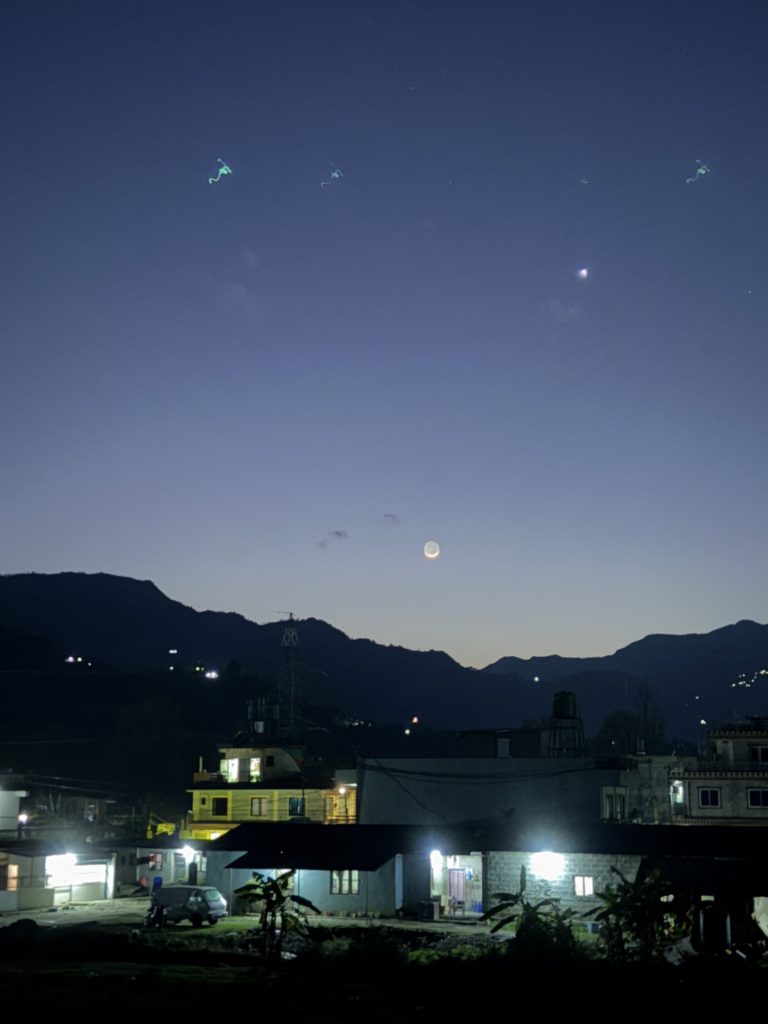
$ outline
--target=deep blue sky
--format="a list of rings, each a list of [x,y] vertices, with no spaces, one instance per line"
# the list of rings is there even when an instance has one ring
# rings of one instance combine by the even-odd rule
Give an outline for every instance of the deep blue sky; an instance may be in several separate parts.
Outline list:
[[[2,367],[0,418],[0,569],[5,572],[105,571],[152,579],[170,596],[199,608],[233,609],[261,622],[283,609],[324,618],[350,634],[418,648],[442,648],[466,664],[482,665],[506,654],[604,654],[648,632],[702,632],[744,617],[766,621],[768,210],[768,7],[758,2],[344,2],[24,2],[6,3],[0,32],[2,167],[0,251]],[[431,538],[442,544],[441,558],[427,563],[421,548]],[[209,186],[220,156],[234,173]],[[712,170],[689,185],[698,158]],[[345,175],[322,190],[333,162]]]

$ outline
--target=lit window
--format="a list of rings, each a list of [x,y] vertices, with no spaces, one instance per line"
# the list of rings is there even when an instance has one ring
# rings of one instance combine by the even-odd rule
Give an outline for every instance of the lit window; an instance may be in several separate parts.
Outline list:
[[[289,817],[303,817],[305,814],[305,801],[303,797],[290,797],[288,801],[288,811]]]
[[[268,816],[269,810],[269,799],[266,797],[253,797],[251,800],[251,817],[264,817]]]
[[[18,890],[18,864],[0,864],[0,891],[8,891],[10,892]]]
[[[577,897],[586,897],[594,895],[594,880],[592,876],[574,876],[574,892]]]
[[[748,789],[748,804],[750,808],[763,808],[768,807],[768,789]]]
[[[347,869],[345,870],[335,870],[330,872],[330,893],[344,895],[357,895],[359,892],[359,873],[357,869]]]
[[[261,776],[261,757],[251,757],[249,761],[249,781],[256,782],[260,780]]]
[[[720,790],[716,788],[708,789],[703,789],[699,789],[699,806],[702,808],[716,808],[720,807]]]

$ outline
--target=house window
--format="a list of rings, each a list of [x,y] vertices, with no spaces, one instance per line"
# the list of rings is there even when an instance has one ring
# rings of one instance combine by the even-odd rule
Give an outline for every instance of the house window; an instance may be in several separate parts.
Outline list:
[[[200,800],[201,806],[206,806],[208,802],[208,798],[205,796],[201,796]]]
[[[0,891],[7,891],[12,892],[18,890],[18,865],[14,864],[2,864],[0,867]]]
[[[720,807],[720,790],[717,788],[707,789],[701,788],[699,791],[699,806],[702,808],[716,808]]]
[[[577,876],[574,876],[574,892],[576,897],[586,897],[594,895],[594,881],[593,876]]]
[[[212,816],[217,817],[225,817],[228,813],[228,797],[214,797],[212,800]]]
[[[289,817],[303,817],[305,814],[305,801],[303,797],[290,797],[288,801],[288,811]]]
[[[622,790],[618,790],[614,787],[604,787],[603,791],[604,813],[604,818],[608,820],[623,821],[626,816],[626,793]]]
[[[748,789],[748,806],[751,808],[764,808],[768,807],[768,789]]]
[[[759,763],[764,764],[768,763],[768,746],[752,746],[749,748],[750,752],[750,760]]]
[[[163,868],[163,851],[149,854],[149,859],[148,870],[158,872],[162,872]]]
[[[251,757],[249,760],[249,781],[254,782],[258,782],[261,777],[261,757]]]
[[[341,895],[357,895],[359,892],[359,873],[357,869],[348,869],[346,870],[335,870],[330,872],[330,893]]]
[[[264,817],[268,816],[269,810],[269,799],[266,797],[253,797],[251,800],[251,817]]]

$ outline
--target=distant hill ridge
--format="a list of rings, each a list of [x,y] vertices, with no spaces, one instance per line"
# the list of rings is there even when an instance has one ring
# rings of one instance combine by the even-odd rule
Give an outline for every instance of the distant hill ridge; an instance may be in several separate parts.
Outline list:
[[[552,694],[563,688],[575,691],[588,729],[594,730],[611,710],[630,705],[639,681],[648,679],[667,719],[668,733],[690,735],[701,718],[716,720],[746,713],[768,713],[768,675],[749,686],[732,687],[741,672],[750,675],[768,666],[768,626],[744,620],[706,634],[647,636],[608,656],[589,658],[550,656],[525,659],[506,657],[480,671],[463,667],[442,651],[415,651],[350,637],[322,620],[311,618],[298,622],[302,656],[309,668],[307,700],[339,706],[360,717],[404,723],[415,713],[434,727],[502,727],[549,715]],[[234,612],[197,611],[167,597],[153,583],[109,574],[59,573],[0,575],[0,628],[50,640],[62,652],[76,654],[126,670],[165,669],[170,648],[179,649],[177,664],[191,666],[197,662],[223,668],[233,659],[264,678],[277,678],[283,622],[257,624]]]

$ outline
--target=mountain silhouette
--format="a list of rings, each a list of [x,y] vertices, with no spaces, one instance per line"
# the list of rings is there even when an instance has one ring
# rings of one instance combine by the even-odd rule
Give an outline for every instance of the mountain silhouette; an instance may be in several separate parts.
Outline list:
[[[553,693],[565,689],[575,692],[588,733],[596,731],[604,717],[617,708],[631,708],[640,684],[647,683],[666,721],[667,735],[695,736],[702,719],[712,724],[739,715],[768,713],[768,673],[768,626],[744,621],[702,635],[650,635],[604,657],[574,658],[551,656],[523,659],[507,656],[479,671],[462,666],[444,652],[410,650],[349,637],[321,619],[298,620],[302,662],[306,665],[305,699],[311,704],[341,707],[353,717],[406,724],[414,714],[433,728],[505,727],[549,715]],[[167,672],[172,661],[180,671],[199,665],[223,671],[232,661],[265,680],[277,679],[284,622],[257,624],[236,613],[195,610],[167,597],[151,582],[105,574],[63,573],[0,575],[0,628],[49,640],[65,659],[69,655],[111,667],[117,672]]]

